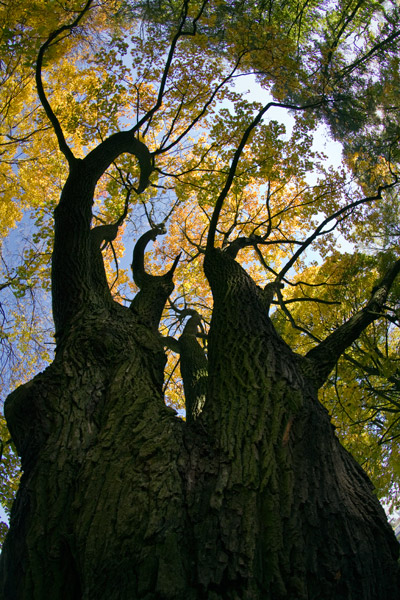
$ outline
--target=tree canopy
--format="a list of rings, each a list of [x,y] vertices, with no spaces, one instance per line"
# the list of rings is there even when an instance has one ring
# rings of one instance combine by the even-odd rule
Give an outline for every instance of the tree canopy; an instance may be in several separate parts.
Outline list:
[[[80,257],[69,230],[82,226],[70,218],[54,247],[53,211],[68,211],[58,197],[72,184],[69,172],[89,166],[95,173],[86,193],[95,190],[94,203],[82,207],[82,221],[92,228],[94,244],[101,248],[111,299],[128,306],[150,272],[163,278],[169,268],[176,287],[162,311],[160,328],[168,354],[164,383],[167,403],[183,410],[192,392],[184,388],[185,346],[191,335],[203,356],[212,313],[212,295],[202,267],[207,249],[217,247],[238,261],[260,288],[275,328],[296,352],[310,357],[319,344],[370,307],[357,335],[334,355],[321,377],[327,380],[320,393],[343,442],[372,478],[378,496],[399,500],[400,457],[399,328],[398,164],[399,160],[399,8],[396,2],[349,1],[275,2],[210,1],[56,0],[9,1],[1,4],[0,168],[1,296],[2,325],[1,336],[3,395],[52,360],[54,339],[60,344],[66,324],[75,310],[74,300],[66,308],[61,301],[68,294],[77,299],[87,272],[53,283],[54,332],[49,321],[50,257],[61,270]],[[15,486],[16,462],[9,435],[2,424],[4,503],[9,507]],[[329,147],[317,148],[314,139],[317,131],[343,143],[343,166],[329,167]],[[205,392],[196,388],[193,402],[198,411]],[[134,240],[143,255],[131,255]],[[96,284],[100,290],[103,274],[99,269]],[[154,243],[142,259],[148,242]]]

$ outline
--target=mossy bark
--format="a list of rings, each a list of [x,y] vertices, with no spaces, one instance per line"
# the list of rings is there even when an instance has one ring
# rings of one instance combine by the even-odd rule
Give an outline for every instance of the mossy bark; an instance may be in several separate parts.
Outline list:
[[[20,388],[7,399],[6,412],[13,437],[23,461],[24,474],[12,514],[10,533],[5,544],[2,561],[5,597],[31,600],[64,598],[111,599],[151,597],[180,598],[187,583],[188,556],[180,551],[185,539],[184,477],[186,454],[183,442],[183,422],[164,404],[162,396],[163,371],[165,360],[160,336],[137,324],[131,311],[116,307],[108,314],[90,315],[76,321],[52,365],[28,384]]]

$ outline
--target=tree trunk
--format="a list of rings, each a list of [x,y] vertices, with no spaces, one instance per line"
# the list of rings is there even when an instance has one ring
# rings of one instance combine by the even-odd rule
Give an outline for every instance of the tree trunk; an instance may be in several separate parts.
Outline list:
[[[205,261],[206,273],[213,291],[214,305],[209,344],[209,394],[204,413],[205,427],[213,432],[214,442],[227,458],[219,479],[219,528],[215,527],[215,536],[228,558],[219,597],[239,598],[356,599],[399,598],[397,574],[398,545],[388,524],[382,508],[372,493],[372,487],[364,472],[341,446],[336,438],[326,410],[319,404],[313,374],[307,360],[295,355],[275,332],[265,310],[263,293],[237,263],[224,253],[214,250]]]
[[[205,269],[214,294],[214,308],[209,340],[209,370],[207,399],[202,413],[188,425],[162,402],[164,358],[162,338],[133,311],[111,303],[103,309],[82,310],[70,321],[53,364],[31,382],[17,389],[6,401],[6,416],[21,459],[24,471],[1,560],[3,599],[8,600],[265,600],[351,600],[394,600],[399,599],[397,565],[398,545],[365,474],[337,441],[326,410],[321,407],[309,362],[294,354],[275,332],[266,312],[262,292],[232,258],[216,250],[207,255]]]
[[[163,371],[165,361],[161,338],[136,322],[132,312],[116,305],[108,314],[84,315],[75,321],[54,362],[48,369],[8,398],[6,411],[13,437],[23,460],[24,475],[12,515],[10,533],[3,552],[6,598],[44,599],[71,598],[140,598],[151,592],[167,598],[177,598],[184,587],[187,557],[178,550],[184,541],[185,515],[183,480],[185,453],[182,437],[184,425],[164,403],[162,397]]]

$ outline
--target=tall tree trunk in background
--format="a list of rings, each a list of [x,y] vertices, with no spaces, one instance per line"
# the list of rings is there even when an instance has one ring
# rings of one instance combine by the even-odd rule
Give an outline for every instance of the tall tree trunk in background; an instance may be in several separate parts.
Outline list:
[[[337,442],[327,413],[318,402],[314,363],[294,355],[272,328],[261,291],[232,258],[217,250],[207,255],[205,269],[215,297],[209,344],[209,389],[204,411],[188,426],[164,405],[162,394],[164,356],[161,337],[137,312],[115,305],[83,310],[70,321],[53,364],[42,374],[10,395],[5,409],[12,434],[23,462],[24,474],[12,514],[11,527],[2,556],[2,597],[8,600],[96,600],[177,599],[246,600],[255,599],[394,600],[398,599],[397,563],[398,545],[364,472]]]

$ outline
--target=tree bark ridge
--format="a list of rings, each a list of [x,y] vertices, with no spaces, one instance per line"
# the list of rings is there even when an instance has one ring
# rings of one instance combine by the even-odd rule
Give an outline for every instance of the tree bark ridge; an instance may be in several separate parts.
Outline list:
[[[382,508],[373,494],[371,484],[362,470],[337,441],[326,410],[318,402],[315,383],[304,368],[305,360],[291,351],[275,332],[264,308],[259,289],[239,265],[221,251],[214,250],[206,256],[205,270],[213,292],[214,306],[209,338],[209,394],[200,421],[211,436],[222,455],[221,470],[210,504],[217,512],[214,518],[215,543],[229,558],[224,571],[212,581],[219,598],[246,598],[303,599],[318,598],[331,599],[361,597],[365,600],[398,598],[397,566],[398,546]]]

